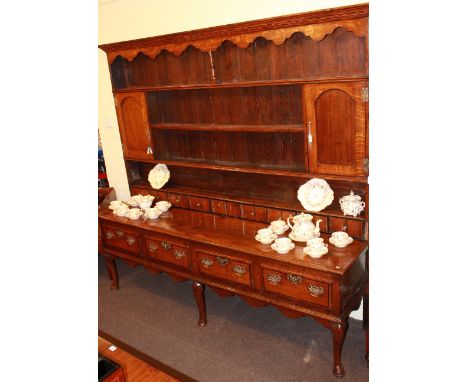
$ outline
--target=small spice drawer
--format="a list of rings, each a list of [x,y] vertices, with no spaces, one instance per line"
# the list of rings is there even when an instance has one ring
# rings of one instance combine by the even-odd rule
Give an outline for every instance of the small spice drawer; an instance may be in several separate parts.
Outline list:
[[[182,208],[189,208],[189,201],[187,196],[179,194],[168,193],[167,196],[167,201],[168,201],[174,206]]]
[[[220,200],[212,199],[211,202],[211,208],[213,212],[213,213],[221,215],[227,215],[226,204],[224,201]]]
[[[265,290],[283,295],[289,297],[295,298],[326,307],[330,306],[329,297],[330,297],[329,284],[324,282],[303,277],[293,273],[285,273],[265,268],[262,271],[263,282]]]
[[[256,206],[247,204],[242,204],[241,208],[242,212],[242,218],[249,220],[259,221],[263,222],[267,222],[267,211],[265,207]]]
[[[140,239],[138,234],[131,231],[126,228],[102,225],[103,234],[104,246],[114,247],[120,249],[126,250],[135,254],[138,254],[140,249]]]
[[[159,201],[167,201],[168,196],[167,192],[151,190],[150,189],[149,194],[155,197],[154,199],[154,203],[158,202]]]
[[[364,222],[356,220],[341,218],[330,217],[330,233],[337,231],[345,231],[351,236],[355,238],[362,239],[364,232]]]
[[[136,187],[131,187],[131,195],[139,195],[137,194],[147,195],[149,194],[148,189],[144,188]]]
[[[146,253],[148,257],[167,262],[189,269],[188,249],[179,245],[176,245],[170,242],[164,240],[160,240],[151,238],[145,238],[145,245]]]
[[[242,217],[241,206],[239,203],[233,202],[226,202],[226,205],[227,215],[233,217]]]
[[[225,279],[235,282],[247,285],[251,285],[250,268],[249,264],[230,257],[221,256],[199,251],[197,251],[197,259],[200,272]]]
[[[289,216],[293,216],[297,214],[295,211],[285,210],[281,210],[273,208],[268,208],[267,211],[267,218],[268,222],[271,222],[275,220],[281,219],[285,221],[286,221]]]
[[[188,196],[190,208],[193,210],[196,210],[210,212],[210,200],[206,198],[196,197],[192,196]]]

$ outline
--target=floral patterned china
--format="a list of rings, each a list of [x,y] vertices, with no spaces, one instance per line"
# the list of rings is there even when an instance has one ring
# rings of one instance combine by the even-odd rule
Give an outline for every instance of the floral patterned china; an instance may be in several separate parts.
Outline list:
[[[149,172],[148,176],[148,180],[153,188],[158,189],[162,188],[167,182],[169,180],[170,176],[170,172],[166,165],[164,164],[158,164]]]
[[[334,197],[334,193],[326,181],[322,179],[317,178],[313,178],[304,184],[298,189],[297,196],[303,207],[308,211],[317,212],[322,210],[326,207],[332,203]]]

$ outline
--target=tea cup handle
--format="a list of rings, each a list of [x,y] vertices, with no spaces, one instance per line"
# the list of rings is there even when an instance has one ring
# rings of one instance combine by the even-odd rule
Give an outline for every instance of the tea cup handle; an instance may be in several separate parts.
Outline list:
[[[293,228],[294,227],[290,224],[289,220],[293,218],[294,217],[290,216],[287,218],[287,224],[292,230]]]

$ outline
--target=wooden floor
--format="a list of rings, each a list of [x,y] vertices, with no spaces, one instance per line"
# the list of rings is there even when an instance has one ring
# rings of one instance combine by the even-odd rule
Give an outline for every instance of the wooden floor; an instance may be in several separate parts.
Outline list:
[[[107,349],[113,344],[101,337],[98,337],[98,350],[100,354],[122,366],[125,376],[127,382],[180,382],[180,380],[170,376],[162,371],[155,368],[136,357],[117,347],[118,348],[114,351]]]

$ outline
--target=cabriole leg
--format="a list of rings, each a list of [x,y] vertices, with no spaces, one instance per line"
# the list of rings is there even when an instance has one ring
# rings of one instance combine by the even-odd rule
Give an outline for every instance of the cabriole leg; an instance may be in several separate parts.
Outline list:
[[[342,377],[345,375],[345,371],[341,361],[341,355],[344,342],[348,328],[348,317],[340,323],[332,322],[331,324],[331,328],[333,336],[333,344],[334,362],[333,371],[334,375],[338,377]]]
[[[116,268],[115,258],[110,255],[106,254],[105,253],[104,257],[109,276],[109,277],[112,281],[111,288],[111,290],[118,290],[119,288],[119,283],[117,267]]]
[[[199,312],[199,319],[198,324],[201,328],[207,324],[206,310],[205,297],[204,292],[205,286],[202,284],[195,281],[194,281],[192,286],[193,290],[193,294],[197,304]]]

